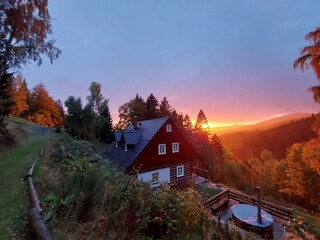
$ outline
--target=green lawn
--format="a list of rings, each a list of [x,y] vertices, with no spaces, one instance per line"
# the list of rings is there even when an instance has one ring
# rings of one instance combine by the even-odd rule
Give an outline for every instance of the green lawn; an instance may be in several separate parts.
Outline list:
[[[48,129],[36,135],[27,137],[23,139],[18,139],[19,144],[9,148],[2,148],[0,155],[0,231],[0,239],[19,239],[24,238],[23,229],[27,220],[27,210],[29,207],[29,197],[27,191],[27,184],[23,179],[27,172],[27,170],[31,163],[37,158],[42,145],[48,141],[52,131]]]

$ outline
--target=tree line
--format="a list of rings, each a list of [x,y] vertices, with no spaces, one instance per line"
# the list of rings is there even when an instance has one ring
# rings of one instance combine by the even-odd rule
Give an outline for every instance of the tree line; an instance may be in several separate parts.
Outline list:
[[[65,121],[65,128],[72,136],[90,140],[98,139],[100,141],[109,143],[113,141],[113,124],[110,111],[109,104],[109,100],[104,97],[101,92],[101,84],[97,82],[91,82],[89,89],[90,94],[86,97],[86,104],[83,104],[81,97],[69,96],[65,102],[65,106],[67,110]]]
[[[3,116],[11,115],[12,116],[24,118],[29,121],[33,122],[50,127],[61,128],[64,124],[64,113],[62,104],[61,100],[55,101],[50,95],[44,84],[40,83],[30,90],[28,87],[26,82],[21,75],[13,76],[15,75],[11,74],[4,77],[0,83],[0,96],[1,102],[0,111],[0,115]]]
[[[140,121],[144,120],[164,117],[169,116],[174,120],[179,127],[184,127],[188,129],[192,127],[191,119],[187,114],[185,115],[182,113],[178,113],[176,109],[170,105],[168,98],[164,96],[160,103],[157,98],[151,93],[145,100],[138,94],[133,98],[119,107],[118,111],[119,113],[119,122],[115,125],[115,129],[122,130],[128,126],[132,122],[135,116]]]
[[[224,145],[238,157],[243,160],[253,158],[259,158],[261,153],[265,148],[273,152],[274,157],[279,158],[277,159],[285,158],[288,147],[295,143],[300,142],[306,142],[313,138],[317,136],[316,132],[311,129],[316,119],[314,115],[310,117],[295,121],[290,122],[274,128],[266,130],[247,131],[228,133],[230,134],[221,135],[220,137]]]

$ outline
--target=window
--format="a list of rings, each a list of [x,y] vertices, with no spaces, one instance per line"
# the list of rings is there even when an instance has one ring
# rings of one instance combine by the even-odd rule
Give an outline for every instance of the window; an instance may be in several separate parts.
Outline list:
[[[184,176],[184,165],[181,165],[177,166],[176,170],[177,172],[177,177],[181,177]]]
[[[158,144],[158,153],[159,155],[163,155],[166,154],[166,144]]]
[[[172,152],[175,153],[179,152],[179,142],[176,142],[172,143]]]
[[[157,173],[152,173],[152,178],[151,183],[153,184],[157,184],[159,181],[159,172],[155,172]]]
[[[172,127],[171,124],[167,124],[166,126],[166,130],[167,132],[171,132],[172,131]]]

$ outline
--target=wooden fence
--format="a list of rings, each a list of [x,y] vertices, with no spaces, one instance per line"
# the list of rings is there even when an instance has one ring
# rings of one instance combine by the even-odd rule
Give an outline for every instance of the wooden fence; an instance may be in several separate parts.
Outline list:
[[[240,203],[244,203],[253,205],[257,205],[257,198],[252,196],[247,195],[238,191],[233,190],[231,189],[227,189],[218,194],[204,202],[205,207],[209,209],[215,210],[220,206],[230,199],[234,200]],[[281,206],[264,200],[261,200],[261,208],[267,212],[274,216],[282,219],[287,220],[291,219],[293,217],[293,213],[292,209]]]
[[[210,178],[209,177],[209,174],[207,170],[195,167],[192,167],[192,173],[193,173],[198,176],[200,176],[206,179]]]

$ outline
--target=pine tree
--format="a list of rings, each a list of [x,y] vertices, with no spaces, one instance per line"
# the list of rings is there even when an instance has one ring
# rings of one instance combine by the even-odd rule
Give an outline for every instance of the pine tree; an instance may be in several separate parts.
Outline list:
[[[170,116],[173,110],[172,106],[169,103],[169,102],[166,97],[164,97],[160,104],[159,109],[160,107],[160,112],[161,116],[165,117],[166,116]]]
[[[190,132],[193,130],[192,124],[190,119],[189,115],[185,115],[183,122],[183,125],[185,129],[186,130]]]
[[[147,110],[146,117],[147,119],[151,119],[158,118],[160,116],[159,109],[159,103],[156,97],[151,93],[148,97],[146,101],[146,112]]]
[[[183,124],[184,118],[183,113],[179,113],[181,114],[178,114],[177,121],[176,123],[178,127],[183,128]]]
[[[225,154],[224,153],[224,148],[219,137],[215,134],[211,137],[210,145],[211,145],[214,158],[216,161],[216,166],[218,182],[222,182],[224,181],[223,177],[224,167]]]
[[[113,140],[113,134],[112,121],[108,100],[106,100],[102,103],[102,107],[103,111],[101,113],[101,117],[103,121],[102,127],[100,133],[100,139],[102,142],[111,143]]]
[[[208,121],[202,109],[201,109],[198,114],[195,126],[195,131],[199,133],[203,133],[208,134],[210,129],[208,125]]]

